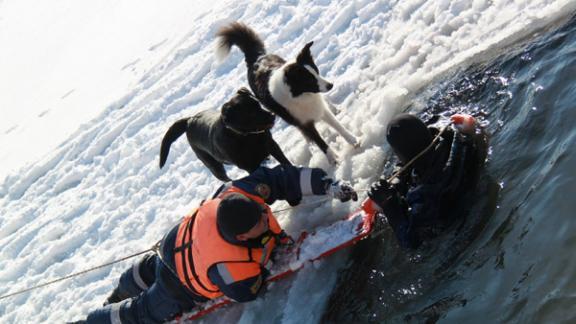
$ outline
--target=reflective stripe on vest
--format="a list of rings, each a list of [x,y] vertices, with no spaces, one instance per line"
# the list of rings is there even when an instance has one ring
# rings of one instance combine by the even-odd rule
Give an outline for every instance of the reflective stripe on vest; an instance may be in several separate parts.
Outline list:
[[[218,232],[216,222],[217,208],[222,198],[233,192],[242,194],[266,207],[268,216],[269,230],[275,234],[279,234],[281,229],[270,208],[261,197],[250,194],[236,187],[231,187],[214,199],[207,201],[194,212],[186,216],[179,226],[175,246],[175,265],[177,274],[182,284],[192,291],[210,299],[216,298],[222,295],[218,287],[212,283],[208,276],[208,269],[214,265],[229,262],[252,262],[263,266],[268,262],[271,253],[276,244],[274,238],[267,242],[263,248],[250,248],[231,244],[223,239]],[[243,274],[239,270],[230,277],[243,278]]]

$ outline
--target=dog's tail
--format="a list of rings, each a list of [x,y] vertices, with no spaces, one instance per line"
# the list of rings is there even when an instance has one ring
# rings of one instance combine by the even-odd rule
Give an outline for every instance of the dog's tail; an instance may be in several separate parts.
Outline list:
[[[187,124],[188,118],[184,118],[179,120],[172,125],[168,130],[164,136],[161,146],[160,155],[160,161],[159,165],[161,169],[166,162],[169,152],[171,144],[187,130]]]
[[[253,29],[242,23],[238,22],[234,22],[222,28],[216,34],[218,38],[217,43],[217,57],[221,59],[225,58],[229,53],[232,46],[236,45],[241,49],[245,56],[245,61],[249,66],[256,62],[257,58],[267,53],[266,52],[264,44],[260,38]]]

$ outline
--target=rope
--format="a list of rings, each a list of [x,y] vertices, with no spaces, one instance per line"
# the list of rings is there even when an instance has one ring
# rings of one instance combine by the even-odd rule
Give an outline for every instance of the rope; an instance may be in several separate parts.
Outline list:
[[[429,145],[408,162],[401,168],[392,174],[386,181],[390,183],[393,179],[398,177],[398,176],[412,165],[415,161],[432,148],[444,132],[448,127],[449,126],[444,126]],[[362,188],[358,189],[354,189],[358,192],[365,192],[370,190],[371,189]]]
[[[90,272],[119,263],[143,254],[150,252],[155,252],[159,249],[160,241],[153,246],[153,247],[127,256],[95,267],[91,268],[66,276],[44,283],[34,286],[2,296],[0,296],[0,300],[4,299],[27,292],[33,290],[54,284],[58,282],[73,278],[84,274]],[[277,210],[272,212],[277,213],[285,212],[298,207],[302,207],[323,202],[332,198],[330,197],[326,197],[321,199],[316,200],[295,206]]]
[[[0,300],[4,299],[53,284],[62,281],[75,277],[106,267],[116,264],[149,252],[155,252],[159,249],[160,241],[153,246],[153,247],[104,264],[78,272],[70,275],[28,288],[12,293],[0,297]],[[419,158],[433,147],[448,126],[444,126],[441,130],[427,147],[413,158],[400,169],[390,176],[387,181],[389,182],[397,177],[414,163]],[[294,206],[276,210],[272,213],[282,213],[290,210],[307,206],[327,201],[332,199],[332,197],[323,197],[323,198]],[[370,189],[358,189],[355,191],[367,191]],[[382,233],[376,233],[376,236],[380,234]]]
[[[25,289],[12,293],[5,295],[0,297],[0,300],[20,294],[43,287],[81,275],[92,271],[112,265],[129,259],[152,251],[156,251],[158,247],[160,242],[157,242],[153,247],[143,251],[139,252],[133,254],[110,262],[82,271],[54,280]]]
[[[153,247],[127,256],[95,267],[91,268],[66,276],[44,283],[37,285],[12,293],[6,295],[0,296],[0,300],[24,293],[47,286],[54,284],[58,282],[73,278],[84,274],[90,272],[119,263],[143,254],[150,252],[155,252],[159,249],[160,241],[153,246]],[[275,213],[279,213],[288,211],[295,208],[302,207],[323,202],[332,198],[330,197],[326,197],[321,199],[316,200],[295,206],[277,210],[273,211]]]
[[[435,144],[439,139],[444,132],[448,127],[448,125],[445,125],[435,137],[431,143],[422,151],[413,158],[401,168],[390,176],[387,180],[387,182],[391,182],[394,178],[396,178],[403,172],[407,169],[419,158],[430,150]]]
[[[445,125],[434,138],[432,142],[425,148],[419,153],[398,170],[391,175],[387,180],[387,182],[391,182],[395,178],[396,178],[403,172],[407,169],[423,155],[433,148],[447,128],[449,127],[449,125]],[[325,197],[306,203],[282,209],[271,211],[274,213],[279,213],[302,207],[311,205],[327,201],[332,199],[332,197]],[[360,189],[354,189],[358,192],[365,192],[371,189],[362,188]]]

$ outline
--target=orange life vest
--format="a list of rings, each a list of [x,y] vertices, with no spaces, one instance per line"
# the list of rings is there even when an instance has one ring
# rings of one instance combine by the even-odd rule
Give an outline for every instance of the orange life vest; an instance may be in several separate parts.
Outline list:
[[[271,239],[265,243],[263,248],[250,248],[232,244],[224,240],[218,232],[216,219],[218,206],[223,197],[233,192],[240,193],[261,204],[267,209],[269,228],[272,233],[279,234],[281,229],[269,207],[261,197],[250,194],[236,187],[231,187],[216,198],[206,202],[195,211],[185,217],[183,222],[179,226],[175,246],[175,265],[177,274],[182,284],[192,291],[210,299],[216,298],[223,295],[219,288],[208,278],[208,269],[214,265],[231,265],[225,268],[229,280],[238,281],[252,277],[260,273],[260,267],[265,265],[269,261],[270,255],[276,244],[276,239]]]

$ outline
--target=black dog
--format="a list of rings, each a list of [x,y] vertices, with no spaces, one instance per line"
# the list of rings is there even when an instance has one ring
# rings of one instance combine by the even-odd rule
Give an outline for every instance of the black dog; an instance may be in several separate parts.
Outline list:
[[[272,113],[263,110],[255,97],[245,88],[241,88],[234,97],[223,105],[220,113],[213,111],[203,111],[192,117],[179,120],[170,127],[163,138],[160,153],[160,168],[164,167],[169,151],[170,145],[185,132],[190,145],[197,156],[210,170],[217,178],[223,181],[230,181],[222,164],[233,164],[242,169],[252,173],[270,154],[282,164],[291,164],[272,137],[270,130],[274,123],[275,117]]]
[[[228,54],[232,46],[237,45],[244,54],[248,72],[248,79],[251,89],[262,104],[289,123],[299,128],[305,137],[317,144],[326,155],[331,163],[336,163],[337,159],[336,155],[322,138],[315,127],[316,122],[323,120],[343,136],[348,143],[358,148],[359,142],[357,138],[339,123],[328,107],[329,103],[320,95],[332,89],[333,85],[321,76],[310,52],[311,42],[304,46],[294,61],[287,61],[275,54],[267,54],[263,43],[254,30],[241,23],[235,22],[220,29],[217,34],[218,38],[218,55],[222,57]]]

